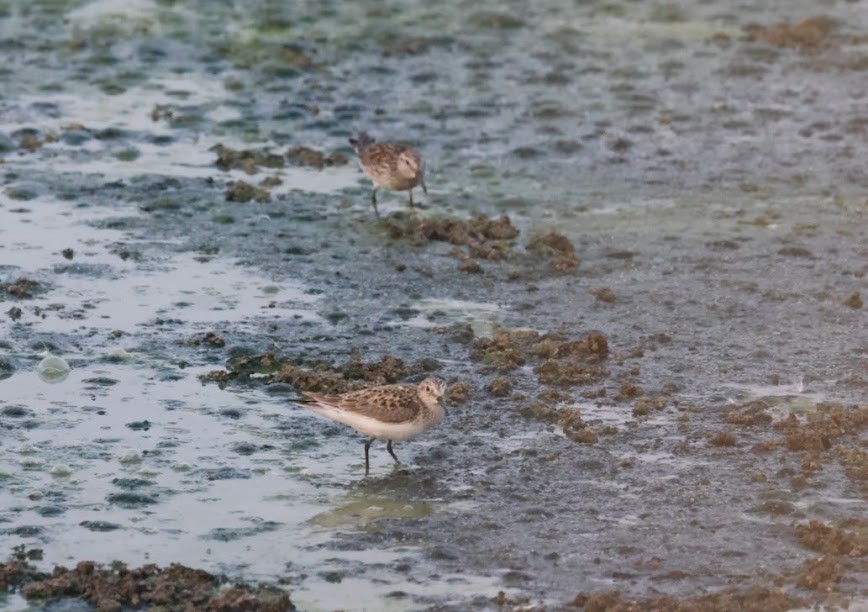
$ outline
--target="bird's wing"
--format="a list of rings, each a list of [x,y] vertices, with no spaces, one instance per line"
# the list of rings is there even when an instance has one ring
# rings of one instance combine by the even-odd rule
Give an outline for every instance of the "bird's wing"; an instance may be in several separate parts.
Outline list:
[[[421,176],[424,170],[424,163],[420,155],[414,150],[410,148],[405,148],[399,153],[399,157],[403,160],[404,164],[398,164],[398,168],[406,174],[408,178],[415,178]]]
[[[303,392],[304,399],[298,402],[303,406],[309,407],[320,406],[328,406],[344,411],[358,414],[381,421],[391,423],[396,423],[414,420],[423,408],[415,386],[389,385],[391,386],[369,388],[337,395],[328,395],[309,392]]]

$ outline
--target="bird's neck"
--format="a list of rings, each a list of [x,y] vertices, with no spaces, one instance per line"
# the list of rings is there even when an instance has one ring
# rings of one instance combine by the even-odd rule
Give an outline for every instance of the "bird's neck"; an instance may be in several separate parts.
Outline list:
[[[442,404],[438,400],[429,398],[420,398],[425,409],[424,412],[424,416],[425,420],[435,423],[439,423],[443,418],[445,414],[445,410]]]

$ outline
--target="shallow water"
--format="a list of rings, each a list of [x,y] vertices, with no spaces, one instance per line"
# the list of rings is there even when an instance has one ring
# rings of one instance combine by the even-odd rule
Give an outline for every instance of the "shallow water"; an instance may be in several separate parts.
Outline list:
[[[791,524],[816,518],[836,524],[865,514],[864,490],[832,464],[807,488],[793,489],[788,476],[802,455],[752,453],[763,432],[739,432],[739,446],[722,449],[706,444],[728,406],[764,397],[778,416],[811,414],[819,401],[866,402],[866,310],[842,304],[855,291],[868,296],[866,140],[864,10],[856,3],[787,2],[786,8],[710,3],[545,2],[529,14],[522,3],[428,4],[139,2],[0,2],[0,34],[7,63],[0,71],[0,284],[25,276],[39,284],[31,297],[2,296],[2,313],[17,305],[23,312],[0,323],[0,454],[0,529],[4,543],[44,549],[43,567],[85,560],[187,564],[242,579],[282,582],[301,609],[486,609],[499,589],[555,607],[584,592],[615,588],[631,598],[658,592],[684,597],[786,575],[814,554],[798,545]],[[393,241],[372,219],[367,183],[354,165],[218,170],[214,145],[282,152],[294,145],[350,155],[345,139],[359,129],[416,143],[429,163],[427,215],[509,214],[525,242],[534,231],[555,228],[575,243],[581,266],[566,277],[520,258],[481,262],[483,274],[463,274],[445,244]],[[345,361],[355,347],[370,361],[388,353],[404,360],[438,359],[445,378],[470,384],[471,395],[437,431],[396,447],[406,466],[396,468],[380,443],[372,448],[372,477],[364,480],[361,439],[292,405],[293,390],[256,381],[219,388],[198,379],[239,353],[272,351],[289,359]],[[431,329],[456,323],[487,336],[497,325],[580,336],[594,328],[606,334],[613,354],[643,348],[643,357],[609,360],[606,397],[590,402],[579,387],[564,389],[587,422],[618,429],[593,445],[577,444],[555,427],[517,412],[543,390],[530,365],[508,373],[515,393],[502,399],[486,391],[495,374],[470,359],[466,348]],[[827,45],[803,51],[746,40],[743,27],[818,14],[842,23]],[[654,394],[669,383],[677,389],[666,409],[638,419],[616,392],[625,379]],[[229,202],[224,195],[230,181],[258,182],[279,176],[269,202]],[[57,385],[41,381],[35,367],[49,353],[66,359],[73,371]],[[798,512],[780,517],[751,510],[769,497],[789,500]],[[381,214],[405,211],[405,194],[381,194]],[[840,588],[858,596],[860,573],[853,571]],[[587,289],[610,287],[617,300],[605,304]],[[226,340],[223,347],[202,340],[209,331]],[[675,569],[687,575],[674,581],[659,576]]]

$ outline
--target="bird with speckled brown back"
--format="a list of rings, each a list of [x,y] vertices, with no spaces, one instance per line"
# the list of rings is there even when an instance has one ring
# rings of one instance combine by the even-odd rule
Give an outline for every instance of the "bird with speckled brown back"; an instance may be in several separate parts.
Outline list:
[[[424,181],[424,162],[420,154],[414,149],[406,145],[389,142],[377,142],[365,132],[361,132],[356,138],[349,139],[349,143],[354,149],[359,158],[361,168],[373,182],[372,203],[376,215],[379,219],[376,196],[378,188],[393,191],[409,191],[409,206],[414,207],[412,189],[420,185],[427,195],[427,188]]]
[[[369,450],[372,443],[378,439],[387,440],[387,450],[397,463],[398,459],[393,449],[393,442],[411,439],[439,424],[446,414],[443,400],[447,387],[446,382],[438,377],[430,377],[417,384],[395,384],[372,387],[335,395],[305,392],[296,403],[324,417],[347,425],[370,437],[365,444],[365,474],[370,473]]]

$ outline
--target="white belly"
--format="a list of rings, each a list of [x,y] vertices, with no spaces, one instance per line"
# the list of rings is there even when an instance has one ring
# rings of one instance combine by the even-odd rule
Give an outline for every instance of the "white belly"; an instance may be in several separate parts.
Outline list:
[[[347,425],[366,435],[379,439],[397,441],[407,440],[417,436],[425,431],[436,423],[426,423],[420,419],[402,423],[390,423],[382,422],[360,414],[343,411],[328,406],[310,405],[305,405],[305,407],[327,418]]]

